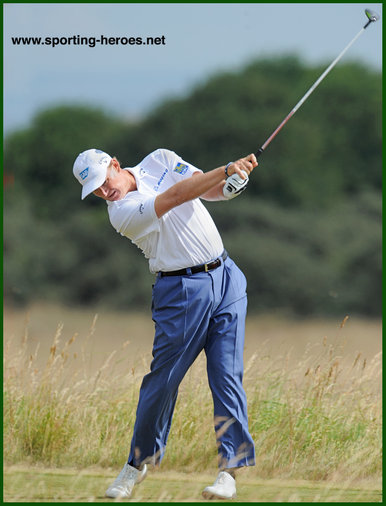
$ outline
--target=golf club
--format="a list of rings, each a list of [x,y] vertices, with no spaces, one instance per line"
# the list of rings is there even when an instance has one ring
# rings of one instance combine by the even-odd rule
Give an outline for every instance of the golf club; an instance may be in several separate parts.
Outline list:
[[[265,149],[289,120],[301,106],[320,83],[327,75],[331,70],[338,62],[346,52],[362,34],[367,27],[372,23],[377,21],[380,17],[377,13],[369,9],[365,9],[365,13],[368,19],[367,23],[363,27],[351,41],[321,75],[315,82],[301,99],[290,112],[271,135],[268,138],[255,154],[256,158],[257,158],[263,153]]]

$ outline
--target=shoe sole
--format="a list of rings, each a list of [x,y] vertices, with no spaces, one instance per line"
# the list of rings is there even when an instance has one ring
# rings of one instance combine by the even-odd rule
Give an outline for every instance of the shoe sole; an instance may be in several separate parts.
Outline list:
[[[132,495],[130,494],[122,493],[118,492],[114,493],[115,492],[107,492],[107,490],[104,497],[112,499],[117,499],[128,498]]]

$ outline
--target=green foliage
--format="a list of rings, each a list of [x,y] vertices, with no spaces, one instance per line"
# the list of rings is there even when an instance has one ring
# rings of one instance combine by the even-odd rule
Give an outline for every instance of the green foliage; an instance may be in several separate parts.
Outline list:
[[[381,314],[381,213],[381,198],[377,192],[366,192],[358,195],[356,200],[347,198],[324,210],[295,208],[287,209],[257,198],[253,203],[245,199],[233,200],[231,216],[228,203],[210,205],[210,210],[222,233],[225,246],[237,260],[248,280],[249,307],[251,311],[289,310],[301,315],[343,314],[351,311],[372,316]]]
[[[32,204],[33,213],[36,217],[49,221],[59,220],[73,214],[73,206],[79,206],[79,188],[72,174],[72,166],[77,154],[94,144],[107,151],[112,148],[112,142],[121,124],[115,119],[102,112],[85,107],[71,106],[62,106],[44,111],[37,116],[29,129],[13,134],[6,140],[4,152],[5,173],[13,173],[15,190],[22,197],[27,195]]]
[[[91,147],[97,147],[117,156],[123,166],[134,166],[149,152],[159,147],[170,148],[205,171],[257,150],[324,69],[305,66],[296,56],[256,60],[238,73],[219,73],[195,88],[187,98],[166,101],[139,122],[127,123],[99,110],[77,106],[61,106],[41,112],[29,127],[7,137],[4,149],[4,173],[14,177],[14,183],[6,186],[4,194],[5,216],[5,296],[9,302],[26,303],[34,299],[52,299],[72,304],[104,304],[122,308],[150,305],[151,276],[139,250],[117,234],[109,224],[105,204],[92,196],[81,202],[79,185],[72,174],[73,162],[78,153]],[[309,99],[268,147],[243,196],[229,203],[207,204],[222,234],[226,248],[244,270],[248,279],[250,300],[249,307],[252,311],[283,310],[303,315],[354,313],[379,316],[381,309],[380,277],[381,169],[381,75],[357,63],[341,64]]]

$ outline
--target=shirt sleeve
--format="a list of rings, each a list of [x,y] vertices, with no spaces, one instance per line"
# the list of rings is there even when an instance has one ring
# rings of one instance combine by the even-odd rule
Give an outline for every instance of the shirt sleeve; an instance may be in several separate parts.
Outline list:
[[[139,195],[131,196],[127,199],[117,201],[108,207],[110,221],[113,227],[121,234],[132,240],[137,240],[152,232],[158,232],[160,229],[159,221],[154,208],[155,195]]]
[[[202,172],[202,170],[187,162],[174,152],[170,150],[162,149],[159,154],[163,157],[163,164],[168,167],[170,171],[171,178],[175,183],[184,179],[192,176],[196,172]]]

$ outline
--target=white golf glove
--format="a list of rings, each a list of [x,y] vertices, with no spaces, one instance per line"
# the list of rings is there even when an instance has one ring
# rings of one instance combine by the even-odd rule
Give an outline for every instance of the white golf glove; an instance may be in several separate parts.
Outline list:
[[[226,179],[226,182],[223,188],[223,193],[226,199],[229,200],[234,198],[241,194],[245,190],[249,180],[247,173],[245,171],[241,171],[245,174],[245,179],[243,179],[236,173],[233,174]]]

